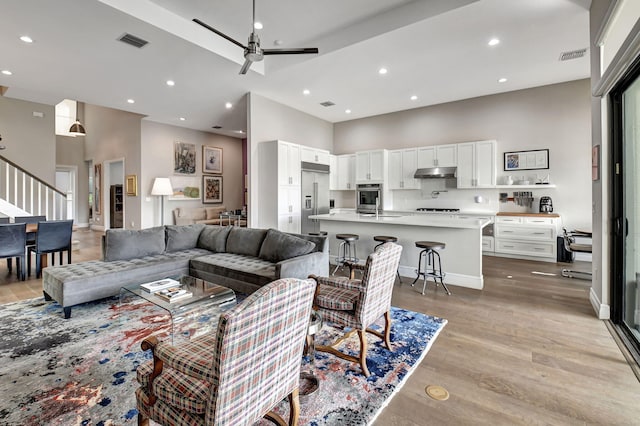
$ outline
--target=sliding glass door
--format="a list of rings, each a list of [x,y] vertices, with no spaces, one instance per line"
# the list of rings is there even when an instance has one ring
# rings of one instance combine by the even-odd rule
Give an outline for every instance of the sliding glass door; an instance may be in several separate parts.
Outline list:
[[[613,144],[613,195],[612,199],[614,234],[612,252],[613,267],[612,304],[612,318],[618,329],[625,338],[627,344],[636,357],[640,359],[640,64],[636,64],[612,92]]]

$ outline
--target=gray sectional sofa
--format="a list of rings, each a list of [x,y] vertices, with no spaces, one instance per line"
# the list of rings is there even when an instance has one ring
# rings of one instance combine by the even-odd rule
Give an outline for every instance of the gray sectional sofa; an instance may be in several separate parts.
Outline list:
[[[147,282],[167,277],[187,274],[228,287],[237,292],[249,294],[266,284],[280,278],[306,278],[311,274],[325,276],[329,273],[328,244],[326,237],[284,233],[274,229],[259,229],[197,224],[180,226],[172,225],[141,230],[107,230],[103,240],[103,259],[59,266],[48,267],[43,270],[43,292],[46,300],[53,299],[62,305],[65,318],[69,318],[74,305],[117,295],[123,285]]]

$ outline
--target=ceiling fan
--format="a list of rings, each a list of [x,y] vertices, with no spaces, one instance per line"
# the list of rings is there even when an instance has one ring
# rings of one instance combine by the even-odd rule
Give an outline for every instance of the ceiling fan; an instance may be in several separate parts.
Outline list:
[[[260,46],[260,40],[255,31],[255,0],[253,0],[253,25],[251,34],[249,35],[247,47],[246,46],[227,35],[215,29],[204,22],[196,18],[192,21],[198,24],[220,36],[244,49],[244,55],[245,61],[239,73],[240,74],[246,74],[253,62],[258,62],[263,60],[264,56],[269,55],[300,54],[318,54],[318,48],[299,48],[277,49],[262,49]]]

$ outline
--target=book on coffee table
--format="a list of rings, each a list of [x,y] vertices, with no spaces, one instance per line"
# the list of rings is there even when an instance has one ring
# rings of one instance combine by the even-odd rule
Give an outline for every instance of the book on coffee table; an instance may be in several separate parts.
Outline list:
[[[158,292],[157,291],[156,295],[165,301],[169,303],[173,303],[177,301],[189,298],[193,296],[193,293],[179,287],[172,287]]]
[[[180,283],[174,279],[168,278],[159,280],[139,285],[143,290],[150,293],[154,293],[159,291],[173,287],[179,287]]]

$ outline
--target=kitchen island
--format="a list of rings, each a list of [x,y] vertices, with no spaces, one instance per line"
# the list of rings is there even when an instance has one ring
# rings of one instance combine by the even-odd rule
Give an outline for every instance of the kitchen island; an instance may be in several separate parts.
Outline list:
[[[349,213],[333,213],[311,216],[309,218],[320,220],[320,230],[328,232],[330,244],[330,256],[335,261],[338,251],[339,241],[334,237],[338,233],[352,233],[360,236],[356,244],[358,257],[364,262],[368,254],[372,252],[377,242],[372,239],[375,235],[395,236],[403,247],[399,270],[401,276],[415,279],[420,249],[414,246],[416,241],[438,241],[446,244],[446,248],[440,251],[443,270],[447,273],[444,281],[448,284],[477,289],[483,289],[482,258],[482,228],[491,222],[485,219],[459,218],[454,216],[420,215],[389,213],[380,215]],[[433,289],[433,281],[429,280],[428,289]]]

